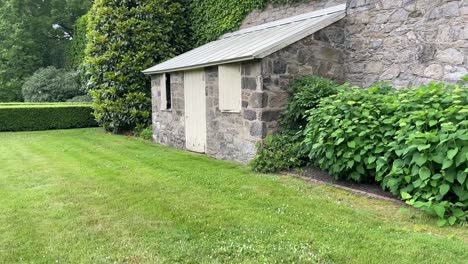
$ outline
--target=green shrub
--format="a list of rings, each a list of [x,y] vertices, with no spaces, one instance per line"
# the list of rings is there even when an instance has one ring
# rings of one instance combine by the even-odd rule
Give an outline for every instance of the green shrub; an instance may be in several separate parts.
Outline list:
[[[397,104],[393,105],[395,114],[383,122],[395,124],[393,140],[389,145],[391,153],[396,157],[391,164],[383,160],[377,176],[383,179],[383,185],[394,193],[398,194],[410,204],[416,207],[425,209],[435,214],[441,218],[438,224],[453,224],[457,221],[465,221],[468,214],[468,183],[467,179],[468,165],[468,87],[463,88],[459,86],[447,86],[441,83],[434,83],[428,86],[413,90],[404,90],[397,94]]]
[[[140,128],[135,129],[135,134],[136,136],[141,138],[145,140],[152,140],[153,138],[153,131],[151,125],[150,127]]]
[[[319,104],[320,99],[337,93],[346,86],[339,86],[333,81],[317,76],[304,76],[294,80],[288,88],[288,93],[291,95],[287,107],[281,117],[281,124],[284,129],[293,130],[297,132],[307,124],[307,118],[306,111],[314,108]]]
[[[84,65],[86,70],[87,86],[94,100],[93,106],[96,119],[106,130],[115,132],[130,131],[139,126],[146,126],[150,124],[151,108],[150,81],[141,71],[152,66],[157,63],[170,58],[186,50],[188,44],[186,40],[186,20],[184,16],[184,7],[179,1],[169,0],[125,1],[119,0],[96,0],[88,15],[88,41]]]
[[[440,218],[439,225],[466,221],[468,205],[468,183],[467,179],[468,165],[468,89],[459,85],[446,85],[442,83],[432,83],[427,86],[391,91],[388,87],[376,86],[366,90],[353,88],[322,100],[317,108],[309,111],[309,118],[304,142],[308,150],[310,159],[323,169],[338,178],[359,181],[376,181],[381,183],[384,188],[399,196],[409,204],[436,214]]]
[[[78,72],[72,71],[68,71],[50,66],[46,68],[42,68],[37,71],[24,82],[22,89],[22,94],[25,102],[63,102],[79,95],[83,95],[84,93],[80,88]]]
[[[308,124],[304,132],[306,136],[304,142],[309,150],[309,157],[317,165],[339,179],[349,179],[359,182],[367,182],[374,181],[375,177],[376,159],[388,153],[389,143],[392,139],[388,131],[392,131],[393,124],[382,123],[383,118],[391,116],[391,111],[385,105],[395,103],[396,98],[392,96],[393,92],[387,85],[377,85],[367,89],[355,87],[324,99],[320,102],[319,107],[310,111]]]
[[[28,131],[39,130],[60,129],[75,128],[92,127],[97,125],[92,114],[92,109],[90,105],[69,104],[65,103],[59,104],[29,104],[14,103],[10,104],[0,104],[0,131]]]
[[[308,154],[302,143],[304,138],[302,130],[306,123],[306,111],[315,108],[321,98],[334,94],[343,88],[332,81],[316,76],[303,76],[293,81],[288,89],[290,96],[287,107],[281,117],[281,122],[282,129],[278,134],[270,135],[263,142],[257,146],[258,150],[257,155],[251,164],[252,168],[256,171],[263,172],[272,172],[290,169],[306,165],[308,161]]]
[[[257,155],[251,163],[253,169],[258,172],[275,172],[304,166],[307,162],[307,152],[303,146],[302,141],[302,133],[281,132],[281,133],[270,135],[267,136],[264,141],[257,146]]]

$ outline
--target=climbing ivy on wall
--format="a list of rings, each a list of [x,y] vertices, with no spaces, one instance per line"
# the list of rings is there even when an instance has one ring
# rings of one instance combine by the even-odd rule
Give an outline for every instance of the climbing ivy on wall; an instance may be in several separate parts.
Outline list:
[[[241,0],[192,0],[190,4],[189,14],[191,22],[192,40],[192,44],[196,47],[216,39],[223,34],[238,29],[245,18],[250,12],[256,9],[263,9],[268,3],[283,4],[306,1],[304,0]]]

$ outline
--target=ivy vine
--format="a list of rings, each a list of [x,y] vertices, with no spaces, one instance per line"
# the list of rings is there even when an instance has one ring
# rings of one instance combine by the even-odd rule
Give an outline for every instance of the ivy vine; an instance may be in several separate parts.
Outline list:
[[[305,0],[229,0],[190,0],[190,7],[188,11],[191,23],[192,38],[191,42],[196,47],[216,39],[225,33],[236,30],[239,28],[242,22],[251,11],[258,9],[264,9],[269,3],[278,4],[286,4],[296,2],[304,2]]]

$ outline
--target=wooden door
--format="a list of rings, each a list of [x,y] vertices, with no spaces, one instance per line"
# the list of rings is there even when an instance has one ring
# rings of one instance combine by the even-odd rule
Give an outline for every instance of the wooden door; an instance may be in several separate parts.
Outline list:
[[[186,146],[187,149],[195,152],[204,153],[206,149],[207,134],[206,127],[206,100],[205,89],[204,70],[196,70],[192,71],[186,71],[184,74],[184,90],[185,112],[185,124]]]

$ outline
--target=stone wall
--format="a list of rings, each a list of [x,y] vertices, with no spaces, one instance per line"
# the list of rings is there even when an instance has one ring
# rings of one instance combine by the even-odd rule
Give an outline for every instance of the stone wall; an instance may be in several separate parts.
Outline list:
[[[308,1],[292,3],[288,5],[270,4],[263,10],[257,10],[250,13],[242,23],[241,28],[246,28],[258,25],[293,16],[307,13],[333,6],[346,3],[346,0],[310,0]]]
[[[263,93],[261,92],[260,75],[260,64],[257,62],[247,62],[242,64],[242,109],[240,113],[221,112],[219,109],[219,96],[218,67],[205,68],[206,91],[207,97],[207,154],[219,159],[224,159],[233,160],[244,163],[248,162],[255,156],[256,150],[256,145],[265,135],[265,124],[260,119],[261,108],[263,107]]]
[[[339,22],[315,34],[316,35],[329,35],[332,27],[331,37],[334,33],[342,34],[333,28],[341,26],[344,31],[344,47],[345,55],[343,60],[345,80],[354,85],[366,87],[375,82],[385,80],[390,81],[397,87],[425,84],[431,80],[444,81],[451,83],[457,82],[463,75],[468,74],[468,0],[333,0],[329,1],[314,0],[286,5],[270,5],[264,10],[252,12],[243,22],[242,28],[258,25],[267,22],[309,12],[347,2],[347,16]],[[329,41],[336,42],[335,38]]]
[[[343,49],[344,47],[344,31],[341,23],[337,23],[326,29],[293,44],[267,57],[262,60],[262,68],[263,86],[265,103],[261,115],[261,120],[266,122],[267,133],[275,133],[279,127],[278,120],[280,114],[287,104],[288,100],[287,88],[291,80],[300,76],[313,74],[318,75],[340,82],[344,82],[345,78],[343,64],[345,56]]]
[[[241,67],[242,75],[242,110],[237,113],[219,111],[218,67],[205,68],[206,96],[207,134],[207,145],[206,154],[219,159],[226,159],[245,163],[251,160],[256,154],[256,144],[263,139],[266,134],[266,125],[261,119],[262,108],[267,103],[263,95],[261,81],[261,67],[259,61],[244,62]],[[161,99],[160,82],[161,75],[152,75],[153,134],[153,138],[158,143],[179,148],[185,149],[185,116],[183,72],[171,73],[172,105],[172,110],[160,110]]]
[[[367,86],[379,80],[391,80],[395,86],[410,86],[428,83],[431,80],[443,80],[449,82],[456,82],[462,76],[468,73],[468,0],[457,1],[446,0],[348,0],[348,13],[345,21],[347,58],[346,59],[346,74],[347,80],[356,85]]]
[[[162,144],[179,148],[185,148],[185,112],[184,97],[183,72],[171,73],[172,105],[172,110],[161,110],[161,94],[160,79],[162,75],[153,75],[151,80],[152,86],[152,112],[153,134],[153,138],[155,142]]]

